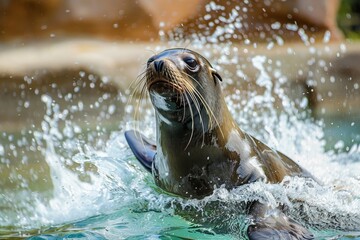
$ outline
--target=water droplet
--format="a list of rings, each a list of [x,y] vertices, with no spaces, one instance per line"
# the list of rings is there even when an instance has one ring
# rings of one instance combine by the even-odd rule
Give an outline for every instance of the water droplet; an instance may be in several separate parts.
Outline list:
[[[5,150],[2,144],[0,144],[0,156],[4,156],[5,152]]]
[[[114,114],[115,110],[116,110],[116,106],[114,105],[110,105],[108,108],[108,112],[110,115]]]
[[[24,104],[24,108],[28,108],[30,106],[30,102],[29,101],[25,101]]]
[[[271,28],[275,30],[280,29],[281,25],[280,22],[275,22],[271,24]]]
[[[79,76],[83,78],[84,76],[85,78],[85,72],[84,71],[80,71],[79,74]]]
[[[286,24],[286,29],[287,29],[291,31],[297,31],[298,30],[298,26],[295,24]]]
[[[204,17],[204,21],[205,19],[207,21],[211,19],[211,15],[210,14],[206,14]]]
[[[340,43],[340,49],[342,53],[345,53],[346,51],[346,45],[342,43],[341,45]]]
[[[106,76],[102,76],[101,79],[102,82],[105,83],[105,84],[110,82],[110,77]]]
[[[267,49],[270,50],[274,47],[274,42],[270,42],[267,46]]]

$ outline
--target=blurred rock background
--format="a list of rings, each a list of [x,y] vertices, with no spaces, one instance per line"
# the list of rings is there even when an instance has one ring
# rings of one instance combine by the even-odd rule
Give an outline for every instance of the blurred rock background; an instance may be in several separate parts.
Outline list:
[[[37,39],[42,37],[95,36],[125,40],[133,40],[153,41],[159,39],[158,30],[170,30],[180,25],[185,29],[185,34],[198,33],[214,30],[216,26],[221,26],[222,22],[215,23],[215,27],[205,27],[200,24],[210,18],[217,19],[220,15],[227,16],[235,7],[241,13],[239,17],[243,26],[236,34],[238,39],[266,39],[277,32],[286,38],[294,38],[294,32],[286,28],[285,24],[291,23],[303,28],[309,37],[322,37],[325,31],[330,31],[332,39],[340,39],[342,35],[337,27],[336,20],[340,0],[293,0],[289,1],[265,0],[232,1],[184,0],[175,1],[165,0],[104,0],[100,2],[96,0],[19,0],[15,1],[3,0],[0,3],[1,10],[0,15],[0,40],[9,40],[18,38],[25,39]],[[217,3],[225,3],[223,9],[208,13],[207,8],[214,6]],[[344,4],[344,11],[348,12],[349,8],[353,11],[357,11],[357,4],[355,0],[350,4]],[[276,22],[280,25],[275,31],[270,25]],[[352,21],[348,20],[343,26],[348,28]]]
[[[220,45],[225,42],[231,41],[237,46],[243,63],[239,66],[232,66],[225,70],[234,73],[239,69],[251,81],[259,74],[251,62],[251,56],[264,55],[274,61],[278,60],[282,62],[282,70],[289,80],[287,94],[298,100],[306,95],[313,116],[318,118],[332,116],[329,124],[342,124],[346,119],[349,123],[360,122],[359,66],[360,58],[359,30],[360,26],[360,2],[356,0],[254,0],[232,1],[188,0],[171,1],[167,0],[0,0],[0,129],[20,129],[30,121],[23,120],[36,117],[35,104],[28,106],[32,101],[29,96],[36,97],[36,92],[52,92],[54,88],[61,89],[62,93],[72,92],[81,78],[82,85],[88,76],[95,76],[102,81],[102,85],[97,84],[99,94],[103,94],[104,89],[116,89],[123,93],[141,71],[147,58],[152,55],[158,45],[166,46],[169,40],[179,40],[190,39],[189,48],[195,39],[200,39]],[[118,105],[117,115],[121,117],[123,109]],[[233,80],[241,81],[241,77],[233,75]],[[77,72],[86,72],[81,76],[77,76]],[[245,89],[249,82],[243,81]],[[216,65],[219,59],[213,59]]]

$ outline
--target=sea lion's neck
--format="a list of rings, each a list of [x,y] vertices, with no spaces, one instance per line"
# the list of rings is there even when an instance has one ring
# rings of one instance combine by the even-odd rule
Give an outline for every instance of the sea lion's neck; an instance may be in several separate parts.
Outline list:
[[[182,121],[173,121],[166,118],[162,115],[160,111],[157,111],[156,115],[157,133],[157,142],[160,146],[176,143],[176,151],[184,151],[193,147],[197,149],[203,146],[216,144],[216,142],[224,142],[228,137],[230,125],[233,129],[234,121],[224,101],[210,113],[206,109],[205,107],[200,107],[199,111],[193,109],[192,116],[185,117]],[[220,101],[223,101],[221,98]]]
[[[234,170],[237,164],[231,161],[225,148],[229,134],[229,129],[234,129],[231,117],[227,108],[215,113],[222,116],[216,118],[216,125],[209,127],[203,132],[204,129],[200,127],[200,117],[194,119],[194,124],[184,124],[178,122],[164,121],[163,117],[157,114],[156,118],[157,124],[157,154],[155,159],[154,168],[157,184],[168,191],[185,196],[203,196],[211,193],[214,185],[219,186],[223,184],[230,185],[231,177]],[[208,170],[215,174],[207,174]],[[221,104],[226,107],[225,103]],[[193,125],[194,129],[190,128]],[[202,121],[206,121],[204,120],[204,115]]]

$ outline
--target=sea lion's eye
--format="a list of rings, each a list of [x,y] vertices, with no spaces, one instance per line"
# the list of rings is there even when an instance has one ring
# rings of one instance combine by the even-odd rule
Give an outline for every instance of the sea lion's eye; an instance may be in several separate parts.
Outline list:
[[[187,57],[182,60],[190,67],[190,69],[194,70],[197,66],[198,65],[196,60],[195,59],[190,57]]]

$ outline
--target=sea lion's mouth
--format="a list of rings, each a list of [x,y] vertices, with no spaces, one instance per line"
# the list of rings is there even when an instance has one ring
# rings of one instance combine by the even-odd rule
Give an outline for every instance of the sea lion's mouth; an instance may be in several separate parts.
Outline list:
[[[156,93],[163,97],[168,101],[172,102],[176,102],[178,101],[180,97],[181,91],[178,87],[166,80],[158,80],[154,81],[148,85],[149,94]]]
[[[168,81],[169,80],[165,80],[159,79],[161,80],[155,80],[148,84],[148,90],[153,104],[155,108],[160,109],[164,111],[176,112],[182,110],[183,108],[183,102],[180,89],[173,84]]]

